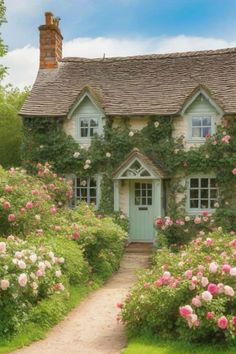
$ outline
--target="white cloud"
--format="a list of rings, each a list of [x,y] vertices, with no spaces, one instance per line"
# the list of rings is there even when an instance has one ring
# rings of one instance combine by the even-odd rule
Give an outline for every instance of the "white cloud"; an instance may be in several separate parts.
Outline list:
[[[197,50],[225,48],[236,46],[236,42],[230,42],[223,39],[185,36],[185,34],[173,37],[139,38],[130,39],[128,38],[106,38],[102,37],[92,38],[78,38],[64,43],[63,50],[64,56],[77,56],[93,58],[94,57],[102,57],[105,52],[106,57],[117,56],[139,55],[141,54],[179,52]],[[37,73],[39,60],[39,54],[38,49],[27,45],[26,47],[10,51],[2,60],[3,65],[9,67],[9,74],[5,80],[5,84],[9,82],[21,88],[27,85],[33,84]]]

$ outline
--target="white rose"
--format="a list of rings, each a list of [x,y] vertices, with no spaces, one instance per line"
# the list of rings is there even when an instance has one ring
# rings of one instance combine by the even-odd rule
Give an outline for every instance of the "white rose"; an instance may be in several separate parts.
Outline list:
[[[78,158],[80,156],[80,152],[75,152],[73,155],[74,158]]]
[[[110,158],[111,157],[111,153],[109,152],[107,152],[106,155],[107,158]]]
[[[158,128],[160,124],[157,120],[154,124],[155,127]]]
[[[135,132],[130,131],[129,133],[129,137],[133,137],[134,133]]]
[[[18,262],[18,267],[21,269],[25,269],[26,267],[26,265],[24,261],[20,260]]]
[[[86,159],[85,164],[89,164],[87,165],[91,164],[91,160],[87,160]]]
[[[85,163],[84,168],[85,170],[90,168],[90,165],[86,164]]]
[[[236,276],[236,267],[234,267],[230,269],[230,275],[232,276]]]

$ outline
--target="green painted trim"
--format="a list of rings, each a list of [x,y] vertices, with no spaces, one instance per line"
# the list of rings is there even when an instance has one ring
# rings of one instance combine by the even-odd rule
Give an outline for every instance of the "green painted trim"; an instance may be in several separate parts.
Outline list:
[[[114,180],[114,211],[119,211],[120,207],[119,209],[119,190],[120,192],[119,184],[120,184],[118,180]]]

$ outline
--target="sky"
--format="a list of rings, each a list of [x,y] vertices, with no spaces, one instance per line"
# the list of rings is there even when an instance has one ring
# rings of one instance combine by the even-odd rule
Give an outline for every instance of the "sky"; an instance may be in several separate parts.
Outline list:
[[[44,11],[51,11],[62,19],[60,25],[64,39],[63,46],[63,56],[102,57],[105,52],[106,57],[186,51],[193,50],[216,49],[236,46],[236,0],[5,0],[7,23],[2,26],[1,31],[3,39],[8,46],[8,53],[0,62],[8,67],[8,74],[5,81],[21,88],[33,84],[37,73],[39,61],[38,42],[39,37],[38,26],[44,23]]]

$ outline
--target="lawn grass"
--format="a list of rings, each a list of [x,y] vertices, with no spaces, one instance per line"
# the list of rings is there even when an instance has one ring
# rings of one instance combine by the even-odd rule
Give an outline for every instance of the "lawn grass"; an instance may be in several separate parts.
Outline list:
[[[22,347],[28,345],[33,342],[44,338],[49,330],[61,320],[63,319],[68,312],[76,306],[94,289],[99,286],[89,287],[84,285],[82,286],[71,286],[69,290],[70,296],[66,298],[65,296],[57,295],[51,297],[51,298],[44,300],[37,306],[33,321],[30,321],[24,325],[22,327],[19,333],[7,340],[0,339],[0,353],[8,353],[12,351]]]
[[[236,354],[236,348],[230,347],[228,348],[224,346],[214,345],[195,345],[186,343],[179,341],[169,341],[159,340],[149,336],[142,336],[144,337],[134,338],[130,339],[128,346],[121,354]]]

